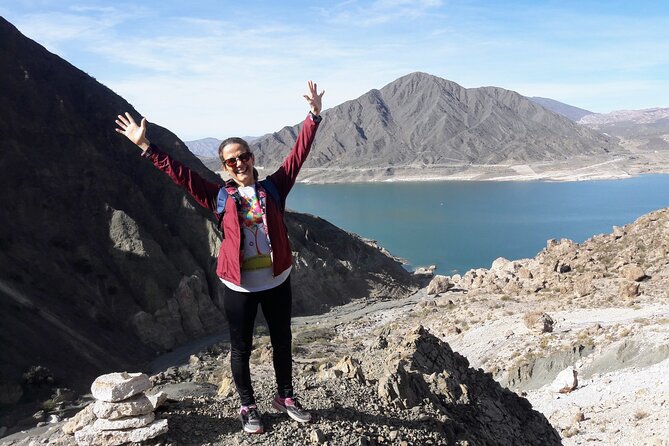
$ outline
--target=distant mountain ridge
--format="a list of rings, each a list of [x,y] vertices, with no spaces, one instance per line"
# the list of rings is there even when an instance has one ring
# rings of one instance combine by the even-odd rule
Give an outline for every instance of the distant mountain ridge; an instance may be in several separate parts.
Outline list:
[[[184,142],[188,148],[195,156],[203,158],[208,158],[217,157],[217,153],[218,147],[223,140],[209,137],[196,140]]]
[[[595,114],[582,117],[578,123],[604,133],[626,140],[639,149],[647,151],[669,151],[669,108],[650,108],[639,110],[620,110],[602,114]]]
[[[430,166],[434,165],[520,163],[567,160],[571,157],[605,155],[623,151],[614,139],[582,126],[537,104],[515,92],[495,87],[486,87],[467,89],[453,82],[418,71],[402,77],[378,90],[372,90],[358,98],[334,107],[323,112],[324,120],[305,168],[381,168]],[[253,144],[259,165],[274,167],[295,141],[299,124],[262,137]]]
[[[593,112],[583,109],[548,98],[538,97],[529,97],[530,100],[552,111],[568,118],[577,123],[583,117],[594,114]]]
[[[196,156],[200,158],[218,158],[218,147],[223,140],[210,137],[184,142],[190,151]],[[250,144],[257,140],[258,137],[249,136],[241,137]]]
[[[635,110],[621,110],[613,111],[608,113],[594,114],[581,118],[579,123],[589,125],[604,125],[625,122],[639,124],[669,124],[669,108],[662,108],[656,107],[647,109]]]

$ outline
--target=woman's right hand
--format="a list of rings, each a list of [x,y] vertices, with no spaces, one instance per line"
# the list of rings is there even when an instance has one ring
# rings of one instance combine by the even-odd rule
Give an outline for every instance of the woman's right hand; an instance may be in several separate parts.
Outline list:
[[[126,111],[125,116],[119,115],[115,121],[118,126],[115,131],[124,135],[132,142],[145,151],[149,148],[150,142],[145,136],[148,122],[145,118],[142,118],[139,126],[130,114]]]

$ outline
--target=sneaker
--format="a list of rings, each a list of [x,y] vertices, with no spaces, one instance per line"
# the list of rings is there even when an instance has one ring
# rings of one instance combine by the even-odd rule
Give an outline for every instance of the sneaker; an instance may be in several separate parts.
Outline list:
[[[303,409],[296,397],[290,398],[282,398],[277,394],[272,403],[273,408],[281,412],[286,413],[294,420],[301,423],[305,423],[310,421],[311,417],[310,413]]]
[[[243,429],[246,432],[252,434],[260,434],[264,432],[264,430],[261,419],[260,415],[255,405],[241,407],[239,417],[242,423]]]

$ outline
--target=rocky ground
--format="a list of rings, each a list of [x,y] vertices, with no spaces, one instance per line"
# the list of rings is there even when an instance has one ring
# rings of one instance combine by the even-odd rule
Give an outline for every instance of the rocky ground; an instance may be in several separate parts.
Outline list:
[[[296,386],[303,401],[313,410],[314,421],[302,426],[273,411],[269,405],[273,392],[271,348],[263,327],[258,327],[256,350],[252,359],[258,398],[268,433],[258,436],[243,435],[236,417],[237,401],[230,385],[227,344],[217,344],[191,356],[188,363],[153,375],[155,387],[168,393],[169,400],[157,413],[169,422],[169,433],[150,442],[155,445],[302,444],[357,445],[511,445],[669,445],[669,259],[669,208],[641,217],[637,222],[594,237],[580,245],[567,240],[551,241],[535,258],[512,261],[498,258],[489,269],[472,270],[461,276],[436,276],[431,285],[404,299],[359,301],[339,307],[326,314],[295,319],[294,340]],[[53,423],[7,436],[0,441],[4,445],[55,444],[72,445],[74,440],[61,431],[62,422],[52,418]],[[563,380],[565,370],[571,379]]]

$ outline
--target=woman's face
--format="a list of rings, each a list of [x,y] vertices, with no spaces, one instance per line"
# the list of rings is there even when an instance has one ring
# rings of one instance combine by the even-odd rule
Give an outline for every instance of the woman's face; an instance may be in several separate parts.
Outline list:
[[[251,153],[243,145],[236,143],[227,144],[223,149],[223,157],[225,161],[223,166],[226,171],[235,182],[242,186],[249,186],[255,183],[253,172],[254,164],[254,158],[252,153],[245,162],[240,157],[245,158],[244,154]],[[228,162],[233,163],[233,165],[229,165]]]

